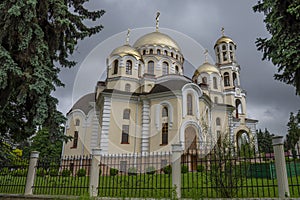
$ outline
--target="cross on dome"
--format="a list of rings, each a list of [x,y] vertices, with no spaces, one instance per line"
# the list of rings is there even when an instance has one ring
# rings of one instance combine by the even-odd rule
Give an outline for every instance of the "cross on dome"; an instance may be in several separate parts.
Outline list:
[[[160,13],[161,12],[157,11],[156,18],[156,29],[157,33],[159,29],[159,19]]]
[[[205,58],[205,62],[208,62],[208,51],[209,50],[205,49],[204,54]]]
[[[222,36],[224,36],[224,32],[225,30],[223,26],[221,29]]]
[[[126,39],[126,44],[129,45],[129,41],[130,31],[132,30],[128,29]]]

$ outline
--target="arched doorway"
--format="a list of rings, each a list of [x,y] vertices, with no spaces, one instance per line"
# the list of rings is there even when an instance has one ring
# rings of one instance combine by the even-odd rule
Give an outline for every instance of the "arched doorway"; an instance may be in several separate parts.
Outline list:
[[[236,143],[238,152],[240,156],[247,156],[252,155],[254,150],[252,145],[251,144],[250,137],[248,132],[244,130],[241,130],[237,132],[236,137]]]
[[[196,129],[192,126],[189,126],[185,128],[184,135],[185,140],[184,145],[185,149],[184,150],[184,154],[182,158],[183,163],[187,163],[186,164],[188,167],[189,171],[195,171],[197,168],[197,133]]]

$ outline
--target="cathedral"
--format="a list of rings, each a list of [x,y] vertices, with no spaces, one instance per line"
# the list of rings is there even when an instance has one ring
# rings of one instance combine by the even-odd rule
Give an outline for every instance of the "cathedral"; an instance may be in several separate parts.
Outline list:
[[[64,144],[62,155],[90,155],[93,148],[100,148],[103,154],[141,153],[162,152],[170,152],[172,144],[181,144],[184,150],[193,149],[213,148],[215,144],[222,143],[224,138],[229,138],[231,144],[237,149],[245,142],[255,141],[257,120],[247,118],[246,99],[247,92],[240,86],[240,72],[241,68],[236,59],[236,43],[229,37],[225,36],[223,29],[221,37],[217,39],[213,47],[215,55],[215,63],[209,63],[207,57],[207,50],[205,54],[205,61],[195,71],[192,77],[184,76],[184,56],[177,42],[159,30],[157,17],[156,24],[156,30],[140,37],[131,46],[129,42],[129,31],[124,45],[117,47],[108,55],[106,65],[107,76],[105,81],[98,81],[94,92],[81,97],[73,106],[67,114],[67,120],[65,134],[74,138],[70,141]]]

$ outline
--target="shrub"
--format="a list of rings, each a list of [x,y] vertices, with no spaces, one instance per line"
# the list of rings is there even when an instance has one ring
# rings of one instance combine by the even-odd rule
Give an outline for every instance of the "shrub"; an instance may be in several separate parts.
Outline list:
[[[22,177],[26,177],[27,175],[28,170],[26,169],[17,169],[13,171],[12,175]]]
[[[118,170],[114,168],[110,168],[110,176],[114,176],[118,174],[119,171]]]
[[[137,173],[137,169],[134,167],[130,167],[128,170],[128,175],[136,175]]]
[[[3,167],[0,171],[0,175],[3,176],[9,175],[10,173],[9,169],[6,167],[4,169]]]
[[[182,165],[181,168],[181,173],[183,173],[183,174],[188,172],[188,166],[186,165]]]
[[[86,170],[84,169],[79,169],[76,173],[77,176],[80,177],[84,177],[86,174]]]
[[[58,176],[58,174],[59,170],[57,169],[50,169],[49,171],[49,175],[53,177]]]
[[[146,174],[151,174],[151,175],[155,174],[156,170],[155,167],[151,166],[149,166],[146,170]]]
[[[205,169],[203,165],[197,165],[197,172],[204,172]]]
[[[36,172],[36,175],[42,177],[46,175],[47,175],[47,171],[46,170],[42,168],[38,168]]]
[[[162,169],[165,174],[169,174],[169,176],[172,172],[172,167],[169,165],[167,166]]]
[[[67,169],[63,169],[65,170],[62,170],[62,175],[63,177],[67,177],[71,175],[71,171]]]

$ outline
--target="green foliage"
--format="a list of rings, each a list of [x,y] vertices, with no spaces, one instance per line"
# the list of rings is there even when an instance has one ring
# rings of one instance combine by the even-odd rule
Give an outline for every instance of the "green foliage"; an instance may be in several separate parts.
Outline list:
[[[12,170],[12,175],[15,176],[22,177],[26,177],[28,172],[28,170],[26,169],[17,169],[13,171]]]
[[[286,137],[287,148],[293,150],[291,151],[295,152],[295,147],[296,143],[300,140],[300,109],[297,114],[294,115],[291,111],[289,121],[287,125],[288,127],[288,133]],[[295,156],[295,153],[293,153],[293,156]]]
[[[197,172],[204,172],[205,168],[203,165],[197,165]]]
[[[5,176],[10,174],[10,170],[6,167],[5,167],[1,169],[0,172],[0,176]]]
[[[271,38],[258,38],[256,42],[258,49],[263,52],[263,60],[271,60],[274,65],[278,66],[278,73],[274,76],[276,80],[278,80],[294,86],[296,89],[296,94],[300,95],[300,56],[299,58],[300,50],[300,36],[299,32],[300,28],[300,5],[299,0],[261,0],[252,8],[256,12],[262,12],[265,16],[264,22],[265,22],[267,30],[271,34]]]
[[[51,168],[49,171],[49,175],[53,177],[58,176],[59,170],[54,168]]]
[[[63,171],[62,169],[61,175],[64,177],[68,177],[73,173],[68,169],[64,169]]]
[[[146,174],[152,175],[156,173],[156,170],[154,166],[150,166],[146,168]]]
[[[167,165],[169,166],[165,166],[162,170],[164,173],[170,175],[172,173],[172,169],[171,165]]]
[[[47,175],[47,171],[43,168],[38,168],[36,172],[36,175],[42,177],[46,176]]]
[[[82,168],[83,169],[79,169],[76,173],[76,174],[78,177],[82,177],[86,176],[86,170]]]
[[[257,140],[259,151],[259,152],[264,153],[271,153],[273,152],[272,141],[272,137],[275,135],[271,134],[270,133],[266,128],[264,132],[260,131],[262,130],[260,128],[258,132],[257,130]]]
[[[181,168],[181,173],[183,173],[184,174],[188,172],[188,166],[186,165],[182,165]]]
[[[136,175],[137,173],[137,169],[134,167],[130,167],[128,170],[128,175]]]
[[[118,174],[119,170],[118,170],[114,168],[110,168],[110,176],[114,176]]]
[[[57,110],[58,100],[50,94],[56,89],[54,88],[64,86],[58,76],[61,67],[72,67],[77,63],[69,59],[74,51],[78,41],[91,36],[99,32],[103,28],[101,25],[91,26],[85,25],[90,21],[96,21],[104,14],[103,10],[90,11],[83,6],[86,1],[68,0],[70,1],[59,0],[51,1],[21,0],[16,1],[4,0],[0,4],[0,28],[0,60],[1,64],[0,73],[0,134],[1,138],[9,141],[14,144],[24,141],[29,137],[36,133],[37,127],[46,127],[49,132],[49,140],[52,142],[63,136],[60,131],[60,127],[65,121],[63,114]],[[0,148],[4,147],[0,143]],[[5,154],[0,154],[1,158]]]

